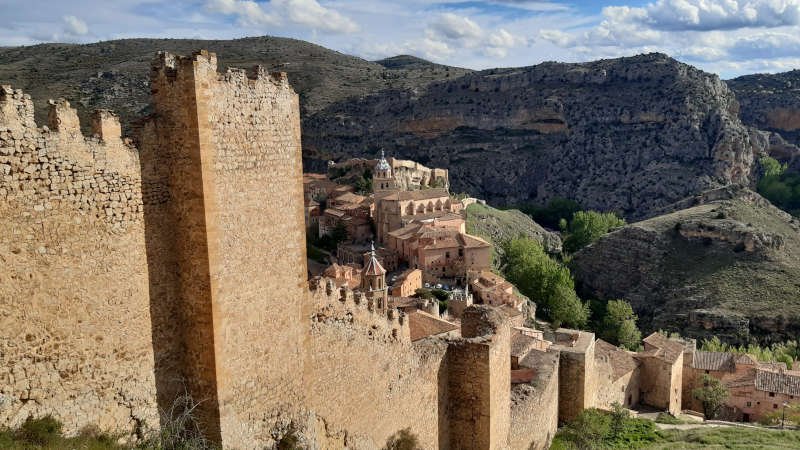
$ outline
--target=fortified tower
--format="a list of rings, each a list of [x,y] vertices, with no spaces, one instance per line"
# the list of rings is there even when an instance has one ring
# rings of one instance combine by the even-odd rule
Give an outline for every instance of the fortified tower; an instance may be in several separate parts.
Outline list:
[[[178,336],[184,347],[182,368],[188,391],[199,404],[199,415],[207,435],[227,448],[256,448],[276,416],[292,415],[303,403],[302,375],[307,321],[302,310],[307,299],[299,109],[298,96],[290,87],[285,73],[268,74],[259,66],[250,71],[231,69],[219,75],[216,55],[203,50],[187,58],[160,52],[153,64],[151,78],[154,115],[142,138],[144,165],[158,172],[154,179],[168,186],[172,227],[159,227],[171,235],[165,238],[174,242],[173,252]]]

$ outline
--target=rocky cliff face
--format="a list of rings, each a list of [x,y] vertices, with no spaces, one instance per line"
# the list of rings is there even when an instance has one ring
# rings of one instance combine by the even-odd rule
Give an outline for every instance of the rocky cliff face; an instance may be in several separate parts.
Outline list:
[[[738,104],[726,84],[716,77],[657,53],[633,57],[579,64],[547,63],[527,68],[490,70],[469,74],[454,80],[439,81],[417,90],[387,90],[362,98],[335,103],[305,119],[304,142],[307,158],[336,159],[384,148],[388,153],[450,170],[452,190],[469,192],[499,204],[530,202],[543,203],[554,197],[574,198],[586,208],[620,211],[631,219],[651,216],[655,210],[687,196],[728,183],[750,183],[754,154],[763,150],[758,139],[751,139],[751,132],[738,120]]]
[[[742,76],[726,82],[735,93],[741,105],[741,118],[743,122],[757,128],[776,132],[791,144],[800,145],[800,70],[794,70],[789,72],[774,74],[761,74]]]
[[[10,83],[30,91],[41,113],[48,98],[68,97],[83,116],[96,107],[118,111],[124,127],[147,111],[149,58],[156,49],[184,53],[203,47],[221,54],[220,66],[261,64],[271,70],[287,71],[293,88],[300,94],[303,117],[303,140],[306,171],[325,171],[327,160],[377,155],[382,146],[390,155],[449,169],[453,191],[469,193],[497,204],[530,202],[543,203],[554,197],[574,198],[587,208],[619,211],[631,219],[653,216],[653,211],[680,199],[720,185],[751,182],[754,154],[773,146],[778,137],[745,128],[738,119],[738,105],[727,85],[716,77],[659,54],[579,64],[544,63],[533,67],[476,72],[438,65],[408,55],[370,62],[297,40],[261,37],[224,41],[132,39],[84,45],[51,44],[0,49],[0,83]],[[777,121],[789,128],[793,118]]]
[[[622,299],[629,300],[640,317],[640,326],[646,330],[669,329],[696,337],[718,336],[731,342],[744,343],[751,337],[764,342],[793,338],[800,328],[800,222],[749,190],[729,187],[704,193],[671,206],[675,211],[627,226],[602,238],[573,257],[573,271],[584,298]]]

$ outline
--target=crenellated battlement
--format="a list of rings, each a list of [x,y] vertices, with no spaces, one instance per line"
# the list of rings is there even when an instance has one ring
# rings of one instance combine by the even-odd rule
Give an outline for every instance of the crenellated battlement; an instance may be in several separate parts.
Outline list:
[[[362,292],[345,287],[337,287],[332,279],[318,277],[311,280],[309,284],[312,303],[315,312],[312,319],[316,322],[330,323],[332,322],[363,327],[367,330],[371,338],[389,341],[410,342],[410,330],[407,316],[399,310],[394,308],[385,311],[371,299]]]
[[[122,141],[119,120],[112,112],[103,110],[97,111],[93,114],[92,128],[96,136],[83,137],[77,112],[66,99],[49,100],[48,125],[38,128],[34,120],[34,108],[30,96],[7,85],[0,88],[0,200],[16,200],[33,206],[35,211],[40,213],[53,208],[62,203],[69,204],[116,225],[142,221],[142,200],[138,151],[128,142]]]

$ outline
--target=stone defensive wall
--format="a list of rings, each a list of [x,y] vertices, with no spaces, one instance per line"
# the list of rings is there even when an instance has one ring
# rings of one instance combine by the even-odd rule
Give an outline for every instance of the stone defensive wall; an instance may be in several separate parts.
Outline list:
[[[118,118],[103,110],[93,115],[91,138],[81,135],[76,112],[65,100],[51,102],[48,126],[36,127],[31,97],[5,85],[0,90],[0,264],[4,268],[0,273],[0,427],[18,427],[27,417],[53,414],[64,422],[67,431],[73,432],[88,426],[132,433],[158,425],[148,272],[138,152],[121,139]]]
[[[464,310],[461,339],[427,338],[411,344],[408,319],[396,309],[384,310],[360,294],[335,288],[328,280],[307,281],[303,205],[299,103],[284,74],[268,74],[262,69],[217,71],[216,55],[203,51],[184,57],[161,53],[154,60],[151,73],[152,115],[136,123],[134,140],[122,139],[115,114],[99,110],[92,115],[91,136],[83,136],[75,111],[65,99],[51,102],[47,127],[34,124],[31,98],[4,85],[0,91],[0,320],[0,427],[17,427],[29,417],[54,415],[71,435],[87,427],[137,437],[168,421],[164,414],[189,396],[196,402],[195,417],[209,439],[231,449],[271,448],[292,432],[306,448],[378,449],[401,430],[410,429],[425,449],[472,449],[537,448],[555,432],[556,369],[525,399],[511,400],[509,322],[497,312],[475,305]],[[529,442],[513,430],[540,430]],[[538,398],[548,405],[534,413]]]

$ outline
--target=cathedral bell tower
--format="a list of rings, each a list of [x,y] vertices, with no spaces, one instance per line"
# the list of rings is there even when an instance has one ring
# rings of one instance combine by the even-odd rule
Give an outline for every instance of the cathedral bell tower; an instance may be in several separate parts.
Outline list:
[[[392,192],[396,190],[396,184],[392,173],[392,169],[385,157],[384,151],[382,150],[380,159],[376,165],[373,177],[373,192],[376,194],[387,192]]]

